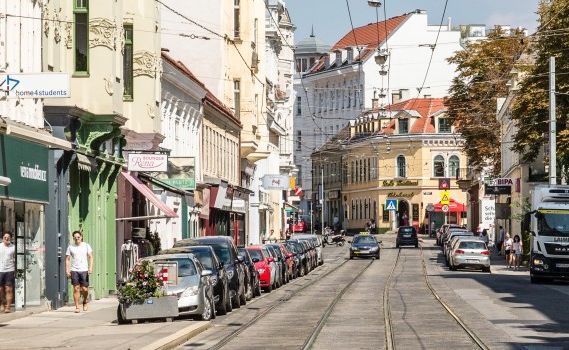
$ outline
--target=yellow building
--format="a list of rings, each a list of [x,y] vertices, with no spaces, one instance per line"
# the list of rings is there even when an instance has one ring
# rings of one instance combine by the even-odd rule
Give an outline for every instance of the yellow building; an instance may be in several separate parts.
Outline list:
[[[442,99],[424,98],[404,101],[389,106],[384,110],[375,109],[364,112],[357,119],[350,122],[349,135],[334,138],[312,156],[314,166],[313,171],[323,176],[313,178],[317,189],[324,178],[324,209],[334,213],[337,206],[341,206],[337,212],[339,224],[349,231],[361,231],[369,219],[374,219],[380,232],[392,230],[402,225],[413,225],[418,227],[429,222],[428,208],[433,207],[431,218],[437,228],[443,223],[466,223],[465,213],[467,209],[466,194],[459,189],[455,180],[465,173],[466,158],[462,150],[465,141],[457,134],[446,116]],[[342,177],[340,194],[327,193],[325,180],[337,178],[340,172]],[[443,192],[438,186],[449,185],[448,192],[449,204],[441,203]],[[385,203],[389,199],[397,200],[396,210],[388,210]],[[326,223],[334,222],[336,218],[325,215]]]

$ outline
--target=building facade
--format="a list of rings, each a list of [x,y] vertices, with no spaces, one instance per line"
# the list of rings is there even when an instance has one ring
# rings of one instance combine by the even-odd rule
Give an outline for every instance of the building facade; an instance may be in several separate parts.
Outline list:
[[[442,99],[427,98],[409,100],[390,105],[390,115],[383,114],[377,109],[367,111],[349,123],[349,136],[334,138],[327,145],[333,144],[337,149],[332,154],[341,153],[341,160],[336,155],[331,161],[326,159],[326,149],[313,153],[312,160],[316,165],[312,172],[322,174],[321,178],[335,191],[341,178],[341,193],[326,193],[325,206],[326,220],[334,220],[336,215],[343,217],[337,219],[346,230],[357,232],[363,230],[367,221],[374,218],[380,232],[393,230],[402,225],[412,225],[420,228],[429,225],[438,227],[444,223],[466,223],[466,195],[458,186],[456,182],[467,161],[461,149],[464,141],[447,119]],[[448,207],[443,207],[440,180],[448,184]],[[398,201],[393,209],[387,206],[387,199]],[[316,189],[322,183],[314,177],[313,185]],[[433,206],[433,211],[428,213],[429,204]]]

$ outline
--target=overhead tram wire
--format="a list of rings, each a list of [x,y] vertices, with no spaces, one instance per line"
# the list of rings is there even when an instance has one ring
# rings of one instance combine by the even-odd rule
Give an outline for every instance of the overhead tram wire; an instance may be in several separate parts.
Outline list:
[[[384,0],[383,8],[384,16],[384,22],[385,40],[385,44],[388,55],[388,59],[387,84],[387,94],[389,113],[390,118],[391,116],[391,109],[393,101],[389,102],[390,94],[390,68],[391,56],[388,44],[388,37],[389,35],[387,25],[387,21],[386,6],[387,0]],[[376,7],[376,14],[377,12],[378,11]],[[378,31],[378,35],[379,37],[379,33]]]

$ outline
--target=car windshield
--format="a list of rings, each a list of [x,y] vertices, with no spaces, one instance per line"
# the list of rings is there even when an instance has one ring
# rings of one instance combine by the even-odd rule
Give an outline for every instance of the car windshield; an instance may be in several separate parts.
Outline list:
[[[258,259],[259,261],[263,260],[263,256],[262,255],[261,250],[255,249],[248,249],[249,253],[252,259]]]
[[[172,259],[156,261],[157,264],[161,263],[168,264],[174,262],[176,262],[178,266],[178,277],[185,277],[190,276],[197,275],[197,270],[192,260],[187,258],[172,258]]]
[[[204,249],[197,249],[190,252],[196,256],[203,266],[207,269],[213,269],[214,264],[213,263],[213,257],[211,253],[211,251],[208,251]]]
[[[569,210],[539,210],[536,215],[538,220],[538,234],[545,236],[569,236]]]
[[[218,257],[225,265],[229,265],[233,263],[231,260],[231,255],[229,250],[227,247],[220,245],[212,245],[213,248],[215,252]]]
[[[459,248],[464,249],[465,249],[486,250],[486,246],[484,242],[466,241],[460,242],[459,247]]]
[[[377,242],[374,237],[370,236],[356,236],[354,239],[353,243],[356,244],[376,244]]]

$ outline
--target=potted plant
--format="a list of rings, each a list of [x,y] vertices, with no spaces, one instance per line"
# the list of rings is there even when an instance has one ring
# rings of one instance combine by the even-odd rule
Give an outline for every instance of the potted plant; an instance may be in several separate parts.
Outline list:
[[[164,318],[169,321],[178,316],[178,307],[177,296],[169,296],[165,295],[163,279],[156,275],[152,261],[142,260],[134,267],[127,282],[118,288],[118,294],[119,306],[117,310],[117,319],[119,324],[127,323],[127,321],[134,321],[144,319]]]

